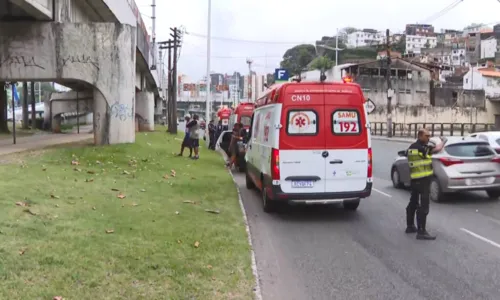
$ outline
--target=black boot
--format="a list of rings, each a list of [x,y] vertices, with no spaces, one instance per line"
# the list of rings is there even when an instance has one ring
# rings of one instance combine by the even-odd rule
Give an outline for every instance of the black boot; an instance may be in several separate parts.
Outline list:
[[[436,236],[429,234],[426,230],[426,219],[427,215],[422,213],[417,212],[417,219],[418,229],[416,237],[416,239],[421,240],[435,240]]]
[[[417,229],[415,225],[414,224],[415,214],[415,210],[412,209],[408,207],[406,209],[406,213],[407,227],[405,231],[405,233],[409,234],[418,232],[417,231]]]

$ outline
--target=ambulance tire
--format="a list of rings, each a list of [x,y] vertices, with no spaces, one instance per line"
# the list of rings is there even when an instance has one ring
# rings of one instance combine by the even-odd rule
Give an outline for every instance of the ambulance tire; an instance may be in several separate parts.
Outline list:
[[[350,211],[356,211],[360,203],[360,199],[355,199],[357,200],[353,200],[343,201],[343,206],[345,210]]]
[[[262,191],[262,198],[263,208],[264,212],[268,213],[272,213],[276,211],[276,204],[273,200],[269,199],[267,194],[267,190],[265,186],[263,186]]]
[[[256,187],[255,184],[252,180],[248,173],[249,172],[246,172],[245,177],[246,184],[246,188],[250,190],[254,189]]]

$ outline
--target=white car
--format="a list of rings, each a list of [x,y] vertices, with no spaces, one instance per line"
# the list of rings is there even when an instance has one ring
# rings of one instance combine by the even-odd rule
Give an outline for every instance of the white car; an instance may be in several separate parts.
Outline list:
[[[496,153],[500,155],[500,131],[489,131],[485,132],[481,132],[468,135],[471,137],[475,137],[488,142],[493,149],[495,149]]]

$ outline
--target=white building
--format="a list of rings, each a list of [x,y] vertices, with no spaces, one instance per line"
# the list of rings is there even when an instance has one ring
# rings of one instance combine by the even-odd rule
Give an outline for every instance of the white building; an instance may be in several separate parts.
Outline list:
[[[376,45],[383,43],[385,38],[385,34],[381,32],[376,32],[364,30],[365,31],[357,31],[347,35],[346,47],[351,48],[363,47],[367,46]]]
[[[487,97],[493,97],[495,98],[500,97],[500,71],[493,68],[489,68],[473,67],[470,71],[465,74],[463,80],[463,90],[484,90]]]
[[[412,53],[416,53],[417,54],[421,53],[421,49],[428,48],[435,48],[437,45],[437,37],[433,36],[423,36],[411,35],[407,35],[406,38],[406,54]]]
[[[481,41],[481,48],[480,46],[481,52],[481,59],[486,58],[493,58],[495,57],[495,53],[497,50],[497,42],[496,38],[492,36],[487,39]]]
[[[466,66],[466,49],[452,49],[451,58],[451,65],[454,66]]]

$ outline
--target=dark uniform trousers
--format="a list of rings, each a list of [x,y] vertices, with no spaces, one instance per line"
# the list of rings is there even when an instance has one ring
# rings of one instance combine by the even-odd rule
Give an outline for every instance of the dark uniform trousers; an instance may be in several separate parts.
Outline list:
[[[429,212],[430,192],[430,182],[431,177],[426,177],[422,178],[416,179],[411,180],[411,194],[410,201],[406,209],[407,213],[407,226],[414,226],[414,222],[415,214],[416,212],[417,224],[418,229],[425,230],[427,216]]]

